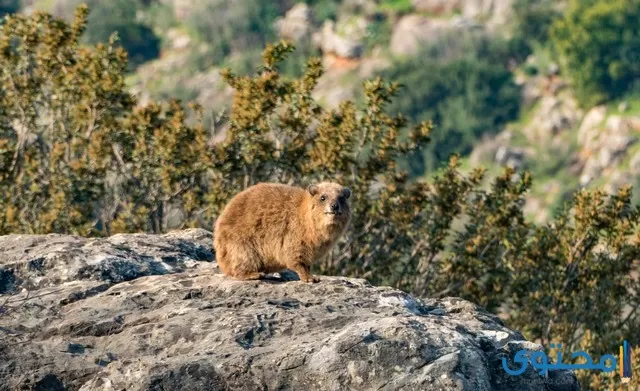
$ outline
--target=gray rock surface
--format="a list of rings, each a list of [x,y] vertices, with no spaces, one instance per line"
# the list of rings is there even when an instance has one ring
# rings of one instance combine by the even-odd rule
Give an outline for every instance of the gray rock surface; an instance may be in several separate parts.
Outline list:
[[[411,14],[402,17],[395,25],[391,36],[390,47],[392,54],[399,56],[415,55],[424,47],[435,43],[447,35],[469,31],[479,27],[470,20],[459,16],[447,19],[432,18],[418,14]]]
[[[612,169],[616,166],[625,158],[630,147],[638,142],[637,132],[640,128],[640,117],[624,117],[617,115],[612,115],[605,119],[604,111],[594,108],[586,117],[580,129],[578,136],[581,148],[581,155],[584,161],[584,166],[580,179],[581,185],[586,185],[607,171]],[[604,120],[604,126],[600,125]],[[601,111],[602,115],[598,116]]]
[[[334,54],[340,57],[349,58],[360,58],[364,45],[364,39],[367,33],[367,22],[365,18],[355,16],[344,20],[339,20],[337,23],[330,20],[325,21],[321,29],[312,35],[313,44],[317,47],[325,54]]]
[[[540,100],[540,107],[535,112],[533,117],[528,124],[522,131],[532,143],[544,144],[548,144],[551,139],[576,127],[583,115],[575,99],[565,89],[556,94],[544,95]]]
[[[275,22],[276,29],[281,37],[293,40],[295,42],[310,38],[312,30],[313,17],[311,8],[306,3],[297,3],[286,13],[284,17],[278,18]]]
[[[464,0],[461,5],[462,13],[465,17],[474,18],[487,18],[486,22],[489,27],[501,29],[508,23],[512,12],[514,0]]]
[[[512,359],[518,349],[542,349],[508,328],[496,317],[469,302],[455,298],[419,300],[389,287],[373,287],[364,280],[338,277],[322,277],[319,284],[299,283],[293,273],[286,272],[261,281],[238,282],[221,275],[212,259],[210,232],[199,230],[186,230],[163,235],[119,235],[104,239],[87,239],[60,235],[0,237],[0,272],[4,277],[5,292],[0,299],[0,390],[28,389],[39,390],[468,390],[578,390],[574,374],[559,371],[545,378],[530,369],[519,377],[507,376],[500,363],[503,356]]]
[[[412,0],[412,4],[416,11],[421,12],[438,15],[441,14],[448,14],[453,12],[460,11],[462,7],[462,0]]]

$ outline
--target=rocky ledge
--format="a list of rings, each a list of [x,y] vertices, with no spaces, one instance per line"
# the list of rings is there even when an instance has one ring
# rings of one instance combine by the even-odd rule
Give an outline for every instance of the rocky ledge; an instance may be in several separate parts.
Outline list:
[[[496,317],[469,302],[455,298],[419,300],[393,288],[372,286],[362,279],[323,276],[317,285],[298,282],[293,273],[251,282],[234,281],[220,274],[213,259],[211,233],[201,230],[186,230],[163,235],[118,235],[101,240],[57,235],[36,236],[10,235],[0,239],[0,390],[28,389],[39,390],[427,390],[578,390],[575,376],[569,372],[553,372],[545,378],[530,368],[520,376],[510,376],[503,370],[501,360],[522,349],[542,349],[536,344],[525,341],[521,334],[508,328]]]

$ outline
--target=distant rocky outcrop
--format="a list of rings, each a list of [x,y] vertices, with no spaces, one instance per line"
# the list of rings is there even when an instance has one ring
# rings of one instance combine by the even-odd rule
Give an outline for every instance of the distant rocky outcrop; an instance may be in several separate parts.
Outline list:
[[[325,21],[321,29],[313,34],[312,38],[315,45],[325,54],[332,54],[346,58],[359,58],[362,54],[364,46],[364,40],[367,34],[368,22],[363,16],[351,16],[350,17],[341,19],[336,22],[329,20]]]
[[[538,105],[532,113],[531,118],[522,130],[524,134],[530,142],[538,144],[548,144],[562,134],[572,130],[579,124],[584,113],[580,108],[565,80],[554,76],[542,76],[530,78],[523,84],[523,102],[531,104],[537,103]]]
[[[460,32],[469,31],[480,26],[470,19],[458,16],[452,18],[444,19],[428,17],[418,14],[411,14],[401,18],[396,24],[391,37],[390,50],[394,55],[401,56],[415,55],[423,48],[435,43],[446,35]]]
[[[501,365],[501,358],[512,358],[518,349],[542,349],[539,345],[525,341],[521,334],[508,328],[495,316],[466,301],[455,298],[419,300],[393,288],[372,286],[363,280],[339,277],[322,277],[319,284],[300,283],[292,272],[261,281],[239,282],[219,274],[210,248],[212,234],[203,230],[186,230],[163,235],[118,235],[99,240],[57,235],[36,236],[14,235],[0,237],[0,390],[307,390],[578,390],[574,374],[554,371],[547,379],[530,368],[522,376],[507,376]]]
[[[467,18],[484,19],[489,26],[502,27],[508,22],[508,19],[512,12],[514,0],[412,0],[412,4],[416,11],[426,13],[430,15],[441,15],[460,14]]]
[[[278,34],[283,38],[289,39],[295,42],[301,41],[305,39],[309,39],[313,28],[313,17],[311,8],[306,3],[296,3],[290,10],[286,12],[285,16],[276,20],[275,25]]]
[[[630,147],[639,141],[637,135],[640,130],[640,117],[626,117],[619,115],[607,115],[606,108],[601,106],[590,110],[583,120],[578,133],[578,138],[581,148],[580,154],[584,162],[580,183],[585,186],[599,177],[606,171],[610,171],[621,163]],[[616,181],[622,183],[631,182],[631,178],[626,178]]]

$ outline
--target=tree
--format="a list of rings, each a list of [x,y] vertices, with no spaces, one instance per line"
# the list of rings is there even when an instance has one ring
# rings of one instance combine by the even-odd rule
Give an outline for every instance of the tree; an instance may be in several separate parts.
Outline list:
[[[561,57],[563,70],[571,79],[581,104],[587,107],[606,100],[619,97],[633,89],[640,74],[640,29],[637,22],[640,17],[640,0],[572,0],[562,18],[556,21],[551,28],[551,38]]]

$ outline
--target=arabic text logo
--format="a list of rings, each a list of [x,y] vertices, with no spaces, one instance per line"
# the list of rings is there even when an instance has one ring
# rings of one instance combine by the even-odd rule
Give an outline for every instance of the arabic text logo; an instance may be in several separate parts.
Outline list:
[[[590,355],[583,351],[578,351],[570,355],[571,361],[575,361],[578,357],[584,359],[584,363],[562,363],[562,344],[551,344],[549,348],[557,348],[555,363],[551,363],[544,351],[533,351],[526,349],[518,351],[513,359],[514,363],[520,364],[520,368],[512,369],[508,365],[506,356],[502,358],[502,366],[507,373],[514,376],[518,376],[525,372],[529,364],[543,375],[548,375],[549,370],[560,369],[565,369],[574,370],[583,369],[600,370],[605,373],[614,372],[618,364],[615,356],[610,354],[606,354],[601,357],[598,363],[594,363]],[[628,342],[624,341],[620,348],[620,375],[623,382],[628,382],[631,377],[631,351]]]

